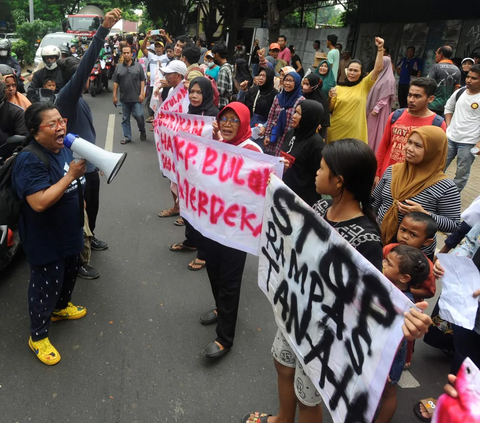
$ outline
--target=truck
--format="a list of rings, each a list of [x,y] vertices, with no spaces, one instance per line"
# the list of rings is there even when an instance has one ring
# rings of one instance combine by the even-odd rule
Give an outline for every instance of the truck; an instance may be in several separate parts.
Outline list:
[[[68,15],[68,21],[66,27],[66,32],[77,36],[89,41],[93,38],[99,26],[102,24],[105,14],[100,8],[92,5],[88,5],[80,9],[76,14]]]

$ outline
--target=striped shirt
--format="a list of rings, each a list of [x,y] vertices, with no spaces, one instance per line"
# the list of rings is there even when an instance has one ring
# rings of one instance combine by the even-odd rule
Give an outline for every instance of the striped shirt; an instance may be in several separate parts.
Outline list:
[[[410,199],[419,204],[429,213],[438,225],[438,231],[449,233],[454,232],[460,221],[461,204],[460,195],[456,186],[452,180],[448,179],[444,179],[429,187]],[[393,203],[393,198],[391,193],[392,171],[391,165],[386,170],[383,176],[376,187],[373,192],[372,207],[377,216],[377,221],[380,226],[386,213]],[[436,236],[433,245],[421,248],[427,256],[432,257],[435,251],[436,245]],[[399,226],[404,216],[399,210],[398,217]],[[388,242],[396,242],[396,235],[393,240]]]

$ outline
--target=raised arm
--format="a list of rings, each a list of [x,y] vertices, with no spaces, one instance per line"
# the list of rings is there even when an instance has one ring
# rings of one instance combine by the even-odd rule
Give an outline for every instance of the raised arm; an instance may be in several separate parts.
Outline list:
[[[143,54],[147,59],[148,57],[148,52],[147,47],[146,45],[151,36],[151,30],[148,30],[144,39],[140,47],[141,50]]]
[[[376,37],[375,39],[375,43],[377,47],[377,54],[374,68],[370,74],[371,80],[376,81],[379,75],[383,68],[383,59],[384,45],[384,41],[381,37]]]

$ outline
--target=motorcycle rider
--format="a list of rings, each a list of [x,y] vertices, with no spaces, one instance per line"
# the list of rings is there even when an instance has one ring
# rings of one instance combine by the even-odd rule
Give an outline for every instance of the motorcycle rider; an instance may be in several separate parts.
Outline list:
[[[24,110],[31,105],[31,102],[23,95],[18,92],[18,80],[13,69],[9,66],[4,64],[0,64],[0,73],[3,77],[6,85],[6,92],[5,99],[10,102],[19,106]]]
[[[24,110],[19,106],[6,100],[6,84],[4,80],[0,79],[0,157],[10,157],[15,149],[15,146],[6,145],[6,140],[13,135],[20,135],[27,136],[28,134],[24,119]]]
[[[10,40],[6,39],[0,39],[0,64],[9,65],[13,70],[14,68],[17,78],[20,78],[21,74],[21,68],[19,63],[16,58],[12,57],[11,48],[12,50],[12,44]],[[24,94],[25,90],[23,84],[23,82],[19,81],[19,91]]]
[[[28,92],[27,96],[30,101],[34,102],[33,99],[38,88],[42,88],[44,79],[48,76],[56,80],[56,89],[55,93],[57,94],[64,85],[64,81],[61,70],[58,68],[57,63],[61,56],[61,51],[57,46],[49,45],[42,48],[41,53],[42,59],[45,66],[34,73],[32,80],[28,88]]]

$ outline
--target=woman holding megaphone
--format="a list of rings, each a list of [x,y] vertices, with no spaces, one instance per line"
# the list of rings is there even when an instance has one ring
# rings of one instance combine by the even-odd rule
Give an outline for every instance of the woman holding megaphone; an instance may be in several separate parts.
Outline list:
[[[70,150],[64,148],[63,140],[67,132],[66,127],[67,122],[52,103],[41,102],[30,106],[25,113],[25,123],[30,135],[30,144],[35,151],[20,152],[15,159],[12,174],[12,186],[21,201],[21,215],[19,221],[20,238],[26,252],[31,271],[28,293],[30,328],[29,346],[40,361],[48,365],[59,363],[61,356],[49,340],[48,333],[51,321],[79,319],[86,315],[86,308],[71,304],[71,298],[75,285],[79,263],[79,255],[83,248],[83,224],[84,208],[83,193],[85,181],[86,160],[75,161]]]

